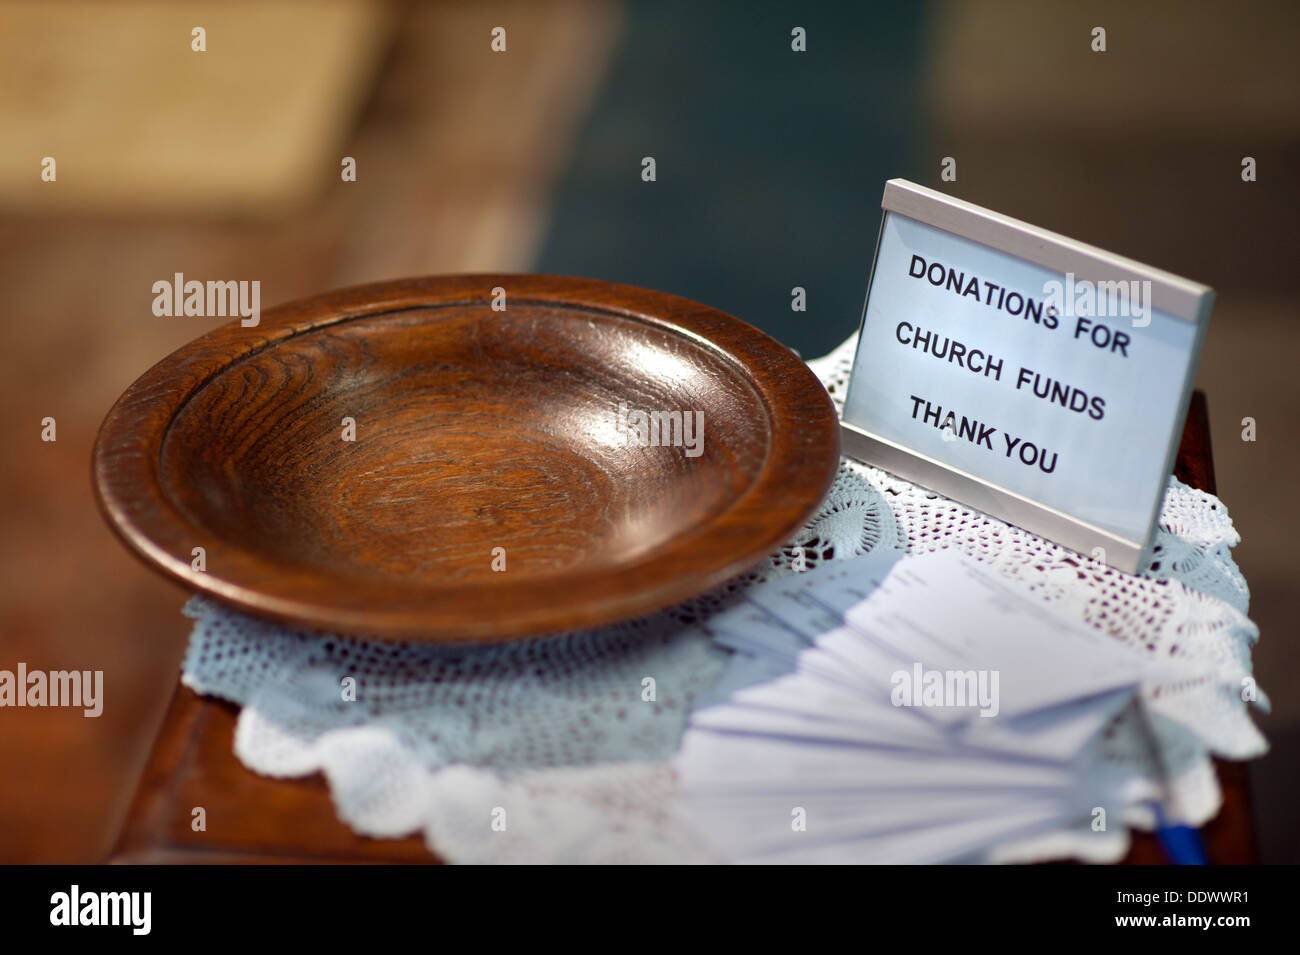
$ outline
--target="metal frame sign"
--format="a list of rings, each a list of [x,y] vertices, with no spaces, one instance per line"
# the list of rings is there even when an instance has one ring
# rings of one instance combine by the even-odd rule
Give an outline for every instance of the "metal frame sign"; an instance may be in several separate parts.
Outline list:
[[[897,178],[885,184],[881,228],[864,308],[855,362],[841,420],[844,452],[1129,573],[1136,572],[1150,542],[1179,441],[1214,295],[1210,288]]]

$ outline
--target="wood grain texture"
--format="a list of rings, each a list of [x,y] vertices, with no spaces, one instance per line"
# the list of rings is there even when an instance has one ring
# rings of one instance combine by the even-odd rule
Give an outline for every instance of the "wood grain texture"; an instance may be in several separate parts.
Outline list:
[[[402,839],[378,840],[358,835],[338,818],[323,777],[279,781],[250,772],[235,756],[232,743],[238,708],[230,703],[202,697],[183,686],[177,686],[110,862],[131,864],[238,863],[297,864],[434,862],[419,834]],[[205,829],[195,831],[193,809],[204,808]]]
[[[437,862],[418,834],[396,840],[375,840],[358,836],[338,819],[324,781],[318,775],[307,779],[271,780],[249,772],[233,754],[232,739],[237,712],[233,705],[199,696],[182,686],[176,690],[115,851],[113,861],[139,863]],[[1252,864],[1260,860],[1245,763],[1214,760],[1224,799],[1220,813],[1202,831],[1212,864]],[[1204,490],[1213,486],[1214,474],[1204,393],[1197,392],[1191,401],[1175,470],[1185,480]],[[1162,864],[1166,859],[1153,835],[1136,832],[1124,864]],[[194,832],[190,826],[193,806],[209,808],[207,832]]]
[[[590,280],[518,274],[414,279],[346,289],[268,310],[254,329],[233,322],[176,351],[133,384],[108,414],[95,447],[94,474],[103,512],[124,541],[149,564],[184,585],[255,613],[296,624],[376,637],[436,642],[501,640],[602,625],[675,605],[749,569],[791,536],[816,510],[834,479],[840,457],[836,414],[823,386],[799,358],[770,337],[719,311],[666,294]],[[618,428],[620,403],[630,410],[703,414],[703,443],[697,457],[682,445],[637,447]],[[506,290],[506,310],[491,308],[494,287]],[[193,548],[205,548],[206,571],[192,568]],[[505,572],[492,568],[495,548],[505,548]],[[343,440],[344,419],[355,421],[356,440]]]

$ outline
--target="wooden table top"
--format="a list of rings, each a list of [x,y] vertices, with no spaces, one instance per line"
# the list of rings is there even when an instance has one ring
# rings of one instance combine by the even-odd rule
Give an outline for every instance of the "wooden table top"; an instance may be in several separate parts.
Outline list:
[[[121,863],[437,863],[419,834],[396,840],[379,840],[358,835],[337,818],[326,783],[320,775],[299,779],[274,779],[257,775],[243,766],[233,753],[233,734],[239,708],[177,686],[110,861]],[[1220,814],[1202,830],[1210,861],[1219,864],[1250,864],[1259,860],[1246,764],[1215,760],[1224,799]],[[1190,485],[1212,493],[1216,492],[1205,395],[1199,391],[1193,394],[1175,467],[1177,478]],[[1125,864],[1160,864],[1165,860],[1153,835],[1136,832]],[[195,807],[204,808],[207,829],[195,832],[191,827]]]

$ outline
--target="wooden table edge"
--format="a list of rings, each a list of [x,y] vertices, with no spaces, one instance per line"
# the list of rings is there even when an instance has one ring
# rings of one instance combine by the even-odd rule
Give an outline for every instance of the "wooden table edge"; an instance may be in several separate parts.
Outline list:
[[[223,718],[233,724],[239,708],[235,704],[199,694],[178,682],[163,718],[160,729],[108,863],[132,865],[173,864],[397,864],[439,863],[439,859],[429,852],[418,834],[399,839],[373,839],[353,833],[337,816],[325,779],[319,774],[301,778],[274,779],[259,776],[239,761],[233,750],[233,731],[220,731],[225,745],[219,751],[220,769],[293,795],[301,811],[330,814],[340,834],[364,848],[364,854],[335,851],[279,851],[273,843],[238,844],[215,836],[199,838],[191,829],[180,829],[187,841],[176,837],[178,821],[189,821],[177,802],[180,781],[198,757],[198,743],[214,718]],[[400,856],[393,853],[399,846],[403,851]]]

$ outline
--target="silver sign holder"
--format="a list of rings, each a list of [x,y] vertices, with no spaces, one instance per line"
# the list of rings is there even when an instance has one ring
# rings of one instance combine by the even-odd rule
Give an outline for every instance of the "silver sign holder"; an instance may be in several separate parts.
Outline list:
[[[1136,573],[1151,543],[1160,505],[1175,458],[1214,295],[1208,287],[898,178],[885,185],[882,221],[861,321],[859,347],[841,422],[844,453],[1127,572]],[[1065,294],[1044,311],[1043,296],[1054,275],[1064,289],[1141,289],[1146,315],[1119,329],[1094,315],[1090,321]],[[1076,458],[1048,473],[1012,453],[1032,445],[1010,434],[1030,419],[1038,424],[1037,440],[1060,439]],[[1061,409],[1026,388],[1025,375],[1049,358],[1058,364],[1055,399],[1070,397]],[[944,388],[966,400],[941,426],[936,422]],[[1086,407],[1089,395],[1109,388],[1127,401]],[[1087,413],[1110,412],[1105,431],[1076,406],[1082,393]],[[932,360],[941,332],[945,343],[959,342],[943,360]],[[1086,388],[1061,383],[1074,370]],[[995,350],[1000,355],[997,381],[990,374]],[[885,284],[877,274],[884,266],[890,270]]]

